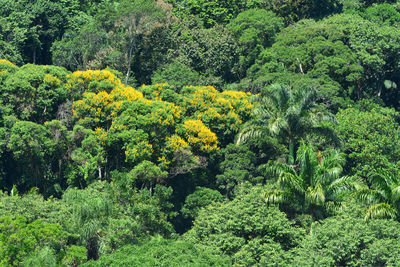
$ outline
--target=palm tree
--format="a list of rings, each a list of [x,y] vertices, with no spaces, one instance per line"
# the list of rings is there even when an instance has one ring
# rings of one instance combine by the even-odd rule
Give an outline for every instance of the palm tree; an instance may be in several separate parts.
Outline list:
[[[315,217],[322,217],[325,211],[331,211],[337,209],[341,204],[341,197],[344,193],[348,193],[361,187],[361,181],[355,177],[341,176],[343,166],[345,162],[343,155],[335,150],[332,151],[324,157],[318,153],[315,153],[310,145],[306,145],[302,143],[298,151],[298,165],[294,165],[290,166],[283,163],[275,162],[265,165],[266,171],[277,178],[277,189],[269,192],[265,194],[265,200],[269,203],[282,203],[286,204],[295,203],[299,203],[308,212]]]
[[[301,88],[293,90],[286,86],[274,84],[263,90],[257,98],[258,106],[253,110],[254,119],[245,124],[244,128],[239,134],[237,141],[238,144],[245,142],[250,139],[266,135],[275,136],[282,139],[289,149],[289,153],[288,164],[294,164],[295,160],[295,152],[300,140],[310,133],[316,133],[331,137],[337,142],[337,139],[331,128],[327,127],[321,126],[321,121],[332,121],[333,117],[315,111],[317,95],[315,88]]]
[[[388,218],[398,219],[400,214],[400,179],[397,175],[392,172],[382,169],[380,169],[373,172],[369,175],[369,181],[371,185],[371,188],[365,188],[356,192],[356,195],[359,200],[368,205],[367,213],[366,214],[365,219]]]

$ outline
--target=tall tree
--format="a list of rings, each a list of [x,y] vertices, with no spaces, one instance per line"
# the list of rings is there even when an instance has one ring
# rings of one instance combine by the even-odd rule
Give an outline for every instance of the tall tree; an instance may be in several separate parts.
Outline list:
[[[150,31],[164,21],[165,15],[161,8],[155,5],[154,0],[136,0],[132,2],[131,0],[122,0],[117,7],[117,18],[114,25],[121,30],[121,32],[125,37],[125,43],[124,48],[127,64],[125,83],[127,85],[131,72],[131,66],[135,50],[137,50],[140,36]]]
[[[326,126],[319,124],[324,121],[333,121],[332,117],[322,113],[315,111],[317,94],[315,89],[303,87],[292,91],[288,86],[276,84],[274,84],[261,92],[257,99],[258,104],[253,111],[254,119],[249,121],[244,127],[238,137],[237,143],[242,143],[251,138],[258,137],[262,135],[270,135],[280,137],[282,142],[288,146],[289,151],[288,164],[294,164],[296,158],[295,153],[300,141],[310,133],[317,133],[329,136],[336,140],[335,136],[332,129]]]
[[[341,204],[340,196],[344,193],[360,188],[361,184],[357,177],[341,176],[345,159],[339,152],[334,151],[324,156],[320,152],[315,153],[310,145],[302,144],[298,152],[299,156],[298,161],[298,165],[292,166],[276,162],[272,164],[268,164],[264,166],[269,173],[277,177],[278,189],[265,193],[266,202],[274,202],[287,204],[294,203],[301,203],[301,207],[315,217],[320,218],[324,216],[326,212],[333,211]]]
[[[399,176],[392,172],[384,169],[378,169],[378,170],[371,172],[369,176],[369,181],[371,185],[371,188],[366,188],[358,191],[356,195],[361,201],[368,205],[367,211],[365,219],[388,218],[398,219],[400,214],[400,180]]]

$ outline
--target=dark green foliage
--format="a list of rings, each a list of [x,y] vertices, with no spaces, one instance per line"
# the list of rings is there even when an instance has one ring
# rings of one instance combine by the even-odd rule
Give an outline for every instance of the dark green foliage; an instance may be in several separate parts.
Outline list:
[[[224,158],[220,165],[220,172],[222,173],[216,176],[216,182],[223,191],[228,195],[230,195],[237,185],[246,182],[250,182],[256,184],[263,181],[265,177],[257,176],[256,167],[256,156],[247,146],[241,145],[236,145],[230,144],[222,151]]]
[[[169,51],[168,57],[171,62],[176,60],[180,63],[199,73],[202,77],[200,84],[210,84],[216,86],[221,86],[224,80],[228,82],[237,79],[233,72],[233,68],[238,61],[239,51],[239,47],[235,39],[227,28],[220,26],[216,26],[209,29],[203,29],[196,19],[188,18],[172,25],[171,35],[173,40],[173,50]]]
[[[273,12],[269,12],[262,9],[252,9],[242,12],[226,26],[231,30],[234,37],[237,39],[241,49],[239,65],[237,71],[241,78],[245,74],[246,70],[253,64],[258,55],[263,49],[263,48],[271,46],[274,41],[275,36],[283,27],[283,20],[275,15]]]
[[[201,75],[197,72],[193,70],[189,67],[179,62],[174,62],[154,72],[152,79],[152,83],[161,83],[166,82],[171,85],[179,89],[190,84],[207,85],[207,82],[202,81]]]
[[[0,3],[1,24],[0,35],[0,44],[11,44],[11,47],[7,45],[5,50],[2,49],[3,57],[12,61],[18,64],[27,63],[51,64],[51,54],[50,50],[52,43],[61,37],[65,30],[70,26],[69,23],[73,16],[82,11],[79,0],[67,1],[53,1],[49,0],[27,1],[14,1],[2,0]]]
[[[388,103],[392,104],[393,98],[397,98],[397,92],[390,85],[387,89],[384,85],[385,80],[391,81],[397,84],[397,68],[393,67],[399,56],[397,41],[400,36],[396,27],[384,26],[366,20],[356,15],[336,15],[318,22],[307,20],[300,21],[292,27],[288,27],[279,34],[271,48],[266,49],[260,54],[256,63],[249,70],[250,77],[254,78],[254,83],[260,85],[276,82],[290,82],[295,86],[301,85],[306,82],[320,88],[319,96],[324,103],[334,110],[339,106],[347,105],[345,98],[350,97],[354,99],[365,97],[377,96],[381,97]]]
[[[227,23],[237,16],[243,10],[254,8],[262,8],[273,11],[277,14],[285,19],[288,24],[303,18],[308,18],[312,17],[317,18],[324,16],[339,10],[340,6],[338,2],[334,0],[322,0],[318,1],[314,0],[304,0],[300,1],[292,0],[283,1],[275,0],[270,1],[260,0],[235,0],[231,1],[223,0],[192,0],[184,1],[182,0],[176,1],[168,0],[175,5],[176,12],[181,16],[184,16],[188,14],[196,15],[203,21],[206,26],[212,26],[218,23]]]
[[[181,210],[182,214],[187,218],[192,218],[192,219],[196,218],[201,208],[203,208],[215,202],[221,202],[223,199],[223,197],[218,191],[207,188],[201,187],[196,187],[196,191],[189,195],[188,195],[185,201],[185,203]]]

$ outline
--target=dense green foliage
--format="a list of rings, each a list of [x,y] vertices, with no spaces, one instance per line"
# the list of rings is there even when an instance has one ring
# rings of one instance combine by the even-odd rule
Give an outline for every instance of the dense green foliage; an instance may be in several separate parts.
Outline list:
[[[0,0],[0,266],[400,266],[400,92],[400,1],[391,0],[83,0]]]

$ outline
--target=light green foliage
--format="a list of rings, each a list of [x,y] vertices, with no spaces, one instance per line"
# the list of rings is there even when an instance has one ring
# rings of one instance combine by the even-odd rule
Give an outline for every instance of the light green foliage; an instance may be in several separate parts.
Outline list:
[[[65,222],[65,226],[67,230],[80,236],[80,244],[84,245],[88,251],[88,257],[96,259],[100,255],[113,250],[119,247],[123,244],[132,243],[136,243],[140,238],[145,237],[150,234],[156,233],[168,235],[172,231],[171,226],[166,220],[168,216],[160,210],[167,204],[168,196],[164,197],[161,191],[157,189],[154,197],[144,191],[133,193],[131,197],[132,204],[127,203],[123,204],[118,203],[124,199],[119,199],[113,195],[113,187],[103,182],[93,183],[87,190],[70,189],[63,195],[63,201],[69,207],[68,216]],[[159,206],[158,199],[166,202]],[[112,229],[120,229],[116,232]]]
[[[152,195],[149,190],[132,192],[128,199],[125,198],[116,192],[116,188],[105,182],[96,182],[84,190],[73,189],[67,190],[63,197],[62,201],[69,207],[66,220],[64,224],[67,231],[80,235],[80,244],[84,245],[87,249],[89,258],[97,259],[98,256],[114,250],[124,244],[135,243],[141,239],[153,234],[159,234],[167,236],[171,234],[173,230],[171,225],[167,220],[170,207],[168,201],[172,191],[160,187],[156,187]],[[112,229],[120,229],[116,232]]]
[[[0,100],[2,104],[1,108],[3,115],[12,115],[23,120],[30,120],[39,123],[43,123],[48,120],[55,119],[58,108],[67,98],[67,92],[64,85],[68,72],[63,68],[52,66],[46,66],[26,65],[11,73],[6,73],[0,82],[1,86],[0,95]]]
[[[39,220],[33,221],[32,223],[28,223],[24,217],[19,216],[12,220],[10,217],[4,217],[0,218],[0,264],[5,266],[8,265],[18,265],[22,262],[24,257],[34,251],[35,248],[48,245],[57,247],[57,244],[62,242],[62,234],[61,225],[44,223]]]
[[[23,261],[23,265],[21,266],[31,267],[40,266],[53,267],[57,266],[57,260],[53,250],[49,247],[45,247],[41,249],[36,249],[36,251],[30,256]]]
[[[304,239],[301,246],[293,251],[294,259],[291,265],[296,266],[375,266],[398,265],[400,261],[399,255],[396,249],[399,245],[399,223],[391,220],[373,220],[366,222],[361,218],[344,216],[339,216],[327,219],[320,223],[317,222],[313,224],[310,234]]]
[[[266,47],[272,44],[274,40],[274,36],[280,31],[283,26],[282,19],[276,16],[273,12],[269,12],[262,9],[250,9],[239,14],[235,19],[231,21],[228,27],[232,32],[235,37],[237,38],[241,45],[247,46],[251,49],[252,48],[259,44]]]
[[[387,4],[379,4],[366,9],[364,15],[363,13],[359,14],[369,20],[382,25],[393,26],[398,26],[400,22],[400,14],[393,5]]]
[[[132,191],[129,196],[123,195],[114,185],[103,182],[92,183],[86,190],[70,189],[65,192],[61,200],[51,199],[45,200],[40,195],[33,193],[22,196],[10,196],[1,192],[0,203],[0,213],[6,216],[11,220],[17,220],[20,213],[28,218],[23,221],[28,224],[41,220],[46,225],[55,225],[63,230],[63,240],[68,240],[69,244],[75,245],[66,249],[61,258],[57,257],[57,261],[72,262],[82,262],[87,255],[91,258],[96,258],[100,255],[110,252],[126,244],[133,244],[144,238],[154,234],[160,234],[168,237],[173,231],[172,225],[166,220],[173,216],[169,199],[173,190],[158,185],[152,193],[148,189]],[[45,252],[36,251],[40,254]]]
[[[287,219],[285,214],[279,211],[277,207],[267,205],[262,196],[266,192],[266,188],[260,187],[247,188],[243,187],[234,200],[224,203],[216,203],[208,206],[200,211],[194,222],[194,227],[184,235],[184,239],[224,254],[231,256],[235,264],[253,265],[261,262],[272,265],[276,264],[280,265],[284,263],[282,256],[286,251],[293,247],[297,246],[301,239],[302,230],[294,226],[292,222]]]
[[[39,219],[45,223],[59,223],[63,220],[66,207],[60,203],[57,199],[52,198],[44,200],[43,196],[37,193],[32,193],[26,194],[22,196],[8,194],[4,192],[0,192],[0,214],[15,219],[19,215],[23,214],[29,224],[30,223]]]
[[[210,250],[206,250],[196,247],[195,245],[188,242],[171,240],[167,240],[160,237],[156,237],[138,246],[126,246],[114,252],[113,254],[102,257],[97,261],[91,261],[83,265],[84,266],[100,267],[105,266],[166,266],[164,267],[173,266],[230,266],[230,259],[226,256],[217,256]]]
[[[373,105],[367,105],[364,109],[362,106],[339,111],[337,118],[338,123],[336,130],[343,143],[342,149],[346,154],[347,158],[346,173],[351,174],[356,174],[365,177],[370,172],[379,168],[391,169],[396,168],[395,165],[399,158],[399,127],[395,120],[397,114],[394,110]]]
[[[201,187],[196,187],[195,192],[194,192],[186,197],[185,203],[181,210],[182,213],[184,217],[189,218],[196,218],[201,208],[203,208],[215,202],[220,202],[223,200],[223,196],[217,191],[212,189]]]
[[[68,266],[77,266],[85,262],[87,258],[87,250],[85,247],[72,245],[68,248],[64,257],[62,261],[63,263],[64,264]]]

